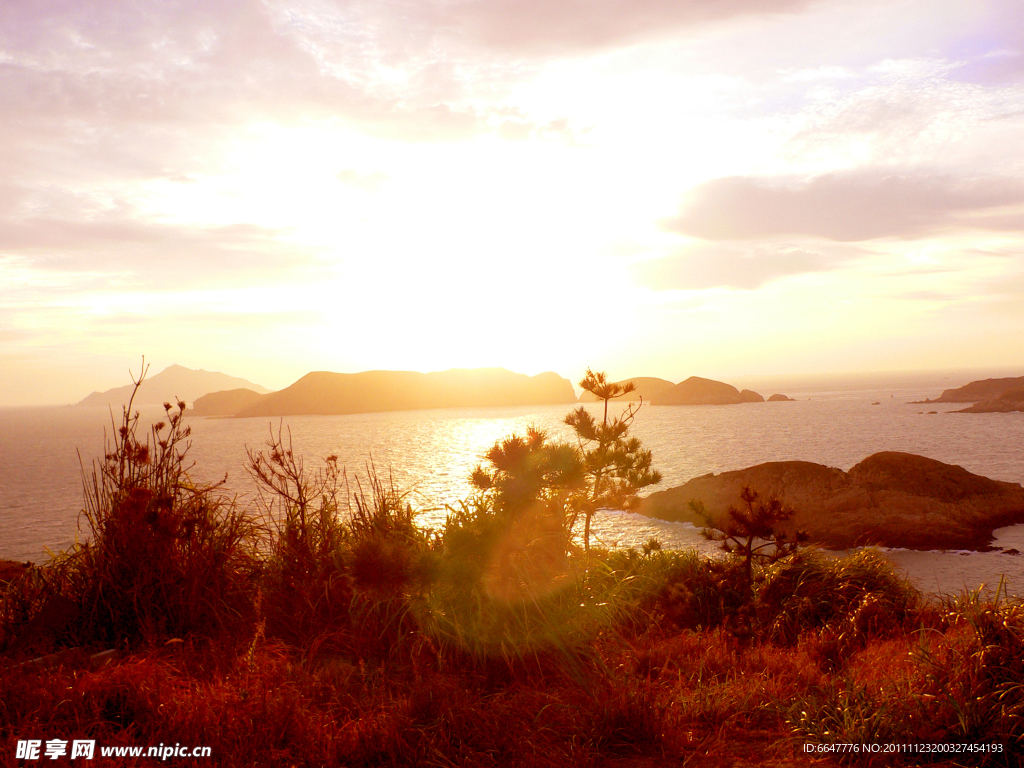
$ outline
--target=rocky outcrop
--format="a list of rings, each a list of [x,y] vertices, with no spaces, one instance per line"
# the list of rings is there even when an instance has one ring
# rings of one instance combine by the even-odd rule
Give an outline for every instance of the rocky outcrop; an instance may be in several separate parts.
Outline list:
[[[1003,378],[978,380],[958,388],[944,390],[938,398],[932,400],[914,401],[921,404],[936,403],[975,403],[983,401],[996,399],[1005,392],[1024,388],[1024,376],[1015,378]]]
[[[188,404],[209,393],[238,388],[245,388],[261,393],[268,393],[268,389],[243,379],[216,372],[190,369],[179,365],[172,365],[159,373],[145,379],[139,387],[133,402],[134,406],[149,404],[175,403],[179,399]],[[80,402],[79,406],[106,406],[118,408],[126,405],[133,392],[134,384],[101,392],[94,392]]]
[[[742,488],[750,487],[765,497],[776,496],[796,512],[781,528],[790,532],[805,530],[812,541],[837,550],[865,544],[916,549],[987,549],[996,528],[1024,522],[1024,488],[1017,484],[994,480],[968,472],[964,468],[909,453],[883,452],[868,457],[847,472],[811,462],[794,461],[766,463],[740,470],[696,477],[684,485],[654,493],[642,501],[639,512],[648,516],[703,525],[703,520],[689,509],[690,500],[702,501],[714,519],[723,517],[731,505],[739,505]]]
[[[503,369],[455,369],[431,373],[404,371],[373,371],[351,374],[324,372],[309,373],[287,388],[271,394],[237,412],[236,416],[330,415],[405,410],[475,406],[480,407],[576,403],[576,394],[569,380],[549,372],[530,377]]]
[[[794,398],[789,397],[783,394],[773,394],[767,398],[768,402],[783,402],[794,401]]]
[[[654,396],[667,389],[674,386],[673,382],[655,377],[638,377],[620,381],[614,383],[623,385],[632,382],[635,386],[634,391],[616,399],[615,402],[633,402],[638,401],[651,402]],[[598,402],[598,398],[589,392],[584,391],[579,398],[579,402]]]
[[[1005,391],[996,397],[985,400],[965,409],[961,409],[954,412],[963,413],[1024,412],[1024,387]]]
[[[266,395],[244,388],[239,388],[207,394],[195,400],[193,407],[187,411],[187,415],[200,416],[231,416],[248,407],[252,406]]]
[[[734,387],[725,383],[696,376],[692,376],[682,382],[657,394],[652,400],[653,405],[713,405],[736,404],[747,402],[763,402],[763,398],[755,392],[744,390],[746,396]]]

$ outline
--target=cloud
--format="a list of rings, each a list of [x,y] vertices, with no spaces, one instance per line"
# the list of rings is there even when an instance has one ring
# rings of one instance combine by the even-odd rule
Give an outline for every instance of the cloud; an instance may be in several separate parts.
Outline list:
[[[950,55],[962,64],[952,76],[960,81],[994,85],[1024,82],[1024,8],[1018,0],[989,0],[981,6],[978,23],[957,36],[955,43],[951,48]]]
[[[839,241],[860,241],[886,237],[917,238],[956,228],[1013,229],[1020,221],[1018,214],[1004,215],[1000,209],[1024,203],[1024,183],[1010,178],[957,178],[919,173],[899,175],[886,171],[865,170],[823,175],[806,180],[783,178],[728,177],[711,180],[696,187],[689,195],[679,216],[662,223],[667,230],[707,240],[740,240],[779,236],[810,236]]]
[[[770,282],[794,275],[833,270],[849,260],[862,254],[859,250],[847,247],[833,248],[830,254],[787,245],[745,247],[737,244],[703,243],[684,248],[667,257],[637,264],[633,268],[634,277],[640,283],[656,290],[697,290],[715,288],[727,288],[754,290]]]
[[[22,264],[32,271],[67,273],[73,275],[77,287],[83,287],[90,275],[105,274],[125,287],[187,288],[228,282],[233,285],[264,281],[271,277],[311,268],[318,261],[315,254],[303,251],[282,240],[285,231],[248,224],[206,226],[162,224],[135,218],[129,213],[96,219],[39,217],[0,221],[0,254],[18,255]]]
[[[379,190],[389,177],[385,173],[378,171],[367,173],[363,173],[354,169],[343,169],[336,174],[336,178],[341,182],[348,185],[364,191],[373,192]]]
[[[457,138],[492,129],[479,108],[443,97],[455,94],[454,87],[436,84],[457,78],[452,69],[431,67],[429,51],[414,52],[401,63],[403,76],[393,83],[380,73],[382,52],[337,30],[319,47],[284,4],[265,5],[259,2],[198,1],[143,3],[129,9],[116,2],[84,0],[74,3],[5,2],[0,31],[0,171],[8,178],[25,178],[26,173],[61,181],[71,177],[149,178],[171,176],[216,163],[220,148],[234,139],[238,130],[254,123],[292,124],[326,120],[359,125],[386,135],[431,140]],[[397,39],[380,41],[384,47],[398,47]]]
[[[937,302],[951,302],[960,301],[964,299],[963,295],[948,291],[926,290],[917,290],[894,294],[892,298],[910,301]]]
[[[808,0],[722,0],[718,2],[680,2],[676,0],[563,0],[557,3],[546,0],[464,0],[457,2],[416,2],[425,17],[433,21],[437,28],[462,39],[492,48],[519,53],[563,53],[625,44],[713,21],[748,15],[760,15],[801,11],[810,4]]]

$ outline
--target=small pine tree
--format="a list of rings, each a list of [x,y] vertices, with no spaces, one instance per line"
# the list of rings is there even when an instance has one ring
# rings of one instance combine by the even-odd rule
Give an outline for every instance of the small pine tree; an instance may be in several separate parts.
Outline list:
[[[703,518],[706,524],[701,533],[708,540],[721,543],[721,550],[739,559],[747,592],[753,589],[753,567],[755,562],[762,565],[770,565],[795,552],[799,546],[807,540],[807,534],[800,531],[791,538],[786,532],[777,530],[778,525],[790,519],[794,513],[793,509],[784,505],[779,499],[773,496],[766,501],[760,499],[758,492],[745,486],[740,495],[744,508],[728,507],[726,519],[714,521],[703,502],[691,501],[689,505],[691,510]]]
[[[580,382],[580,387],[603,401],[604,410],[603,419],[600,423],[582,406],[567,415],[564,422],[572,428],[576,435],[579,454],[583,462],[587,483],[582,493],[578,494],[572,524],[580,513],[584,516],[584,548],[588,554],[591,523],[595,510],[602,508],[631,509],[638,503],[637,494],[642,488],[661,482],[661,473],[651,469],[652,452],[643,448],[639,439],[628,437],[630,427],[642,404],[637,405],[629,404],[619,416],[609,419],[608,411],[609,401],[636,390],[632,381],[625,384],[610,383],[603,372],[597,374],[588,368],[585,376]]]
[[[565,423],[574,429],[577,444],[548,442],[546,434],[531,427],[525,437],[513,435],[495,444],[486,455],[488,467],[478,466],[471,476],[472,485],[488,495],[498,516],[511,515],[540,500],[550,509],[558,506],[565,515],[565,530],[568,535],[573,531],[580,516],[584,517],[584,547],[588,554],[592,516],[600,508],[630,509],[636,506],[638,490],[661,481],[661,474],[651,469],[652,453],[644,449],[639,439],[629,437],[629,429],[641,405],[629,405],[619,417],[609,418],[608,407],[610,400],[634,391],[634,385],[609,383],[605,374],[588,370],[579,386],[604,401],[604,419],[599,422],[582,406],[565,416]]]

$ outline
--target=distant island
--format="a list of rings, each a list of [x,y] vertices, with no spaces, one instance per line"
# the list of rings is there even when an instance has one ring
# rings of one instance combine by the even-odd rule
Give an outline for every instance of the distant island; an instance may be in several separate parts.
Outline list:
[[[742,487],[749,486],[765,497],[776,496],[796,511],[792,519],[785,524],[785,531],[806,530],[812,541],[834,549],[873,545],[924,550],[947,549],[988,549],[995,529],[1024,522],[1024,489],[1018,484],[994,480],[926,457],[900,452],[881,452],[868,457],[847,472],[805,461],[770,462],[740,470],[699,476],[681,486],[657,492],[644,499],[638,511],[651,517],[703,525],[704,521],[689,509],[690,500],[701,500],[714,518],[722,518],[730,505],[739,505]]]
[[[912,402],[916,404],[957,403],[974,403],[974,405],[954,412],[965,413],[1015,412],[1024,411],[1024,377],[1007,377],[973,381],[961,387],[944,390],[938,398]]]
[[[262,395],[271,391],[266,388],[243,379],[201,369],[197,370],[174,364],[157,374],[146,377],[140,386],[133,404],[140,405],[160,404],[180,400],[190,403],[207,394],[224,390],[243,388]],[[126,405],[134,388],[133,384],[100,392],[94,392],[79,402],[78,406],[105,406],[119,408]]]
[[[197,416],[230,416],[254,404],[266,394],[245,388],[238,388],[229,390],[210,393],[196,399],[187,414]]]
[[[330,415],[438,408],[563,404],[576,402],[576,394],[570,381],[552,372],[529,376],[498,368],[484,369],[456,369],[440,372],[424,373],[409,371],[372,371],[350,374],[320,371],[307,374],[288,387],[274,393],[261,395],[244,389],[215,393],[197,401],[193,414],[211,416],[256,417],[302,415]]]
[[[311,372],[281,391],[273,392],[249,381],[219,373],[173,365],[144,381],[134,401],[136,405],[183,401],[190,405],[189,415],[208,417],[239,417],[305,415],[329,415],[437,408],[562,404],[578,401],[571,381],[552,372],[529,376],[499,368],[459,369],[428,373],[409,371],[369,371],[358,373]],[[765,402],[765,398],[756,392],[709,379],[693,376],[678,384],[657,377],[636,377],[615,383],[633,383],[636,389],[622,398],[622,402],[642,401],[656,405],[718,405]],[[94,392],[77,405],[124,406],[132,392],[132,384],[102,392]],[[782,394],[774,394],[766,399],[770,402],[793,400]],[[597,402],[593,395],[584,391],[578,402]]]
[[[653,405],[720,405],[765,402],[765,398],[758,393],[748,389],[740,390],[733,386],[722,382],[695,376],[691,376],[678,384],[658,392],[651,401]],[[767,400],[774,402],[792,400],[788,396],[773,393]]]
[[[623,402],[633,402],[642,400],[653,405],[720,405],[765,402],[765,398],[758,393],[747,389],[741,391],[726,383],[694,376],[678,384],[664,379],[652,377],[637,377],[614,382],[621,385],[632,383],[635,387],[634,391],[617,399]],[[579,402],[597,402],[597,398],[589,392],[585,392],[579,397]],[[772,402],[793,400],[785,395],[773,394],[767,400]]]

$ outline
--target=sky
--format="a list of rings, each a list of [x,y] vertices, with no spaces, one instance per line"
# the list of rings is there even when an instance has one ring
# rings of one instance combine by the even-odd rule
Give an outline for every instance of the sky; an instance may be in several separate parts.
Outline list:
[[[144,356],[155,372],[173,363],[226,373],[279,389],[308,372],[498,366],[529,374],[553,370],[576,381],[588,366],[613,376],[707,377],[954,368],[1024,368],[1024,5],[1018,0],[301,0],[291,2],[236,0],[3,0],[0,15],[0,406],[76,402],[92,391],[123,385]]]

